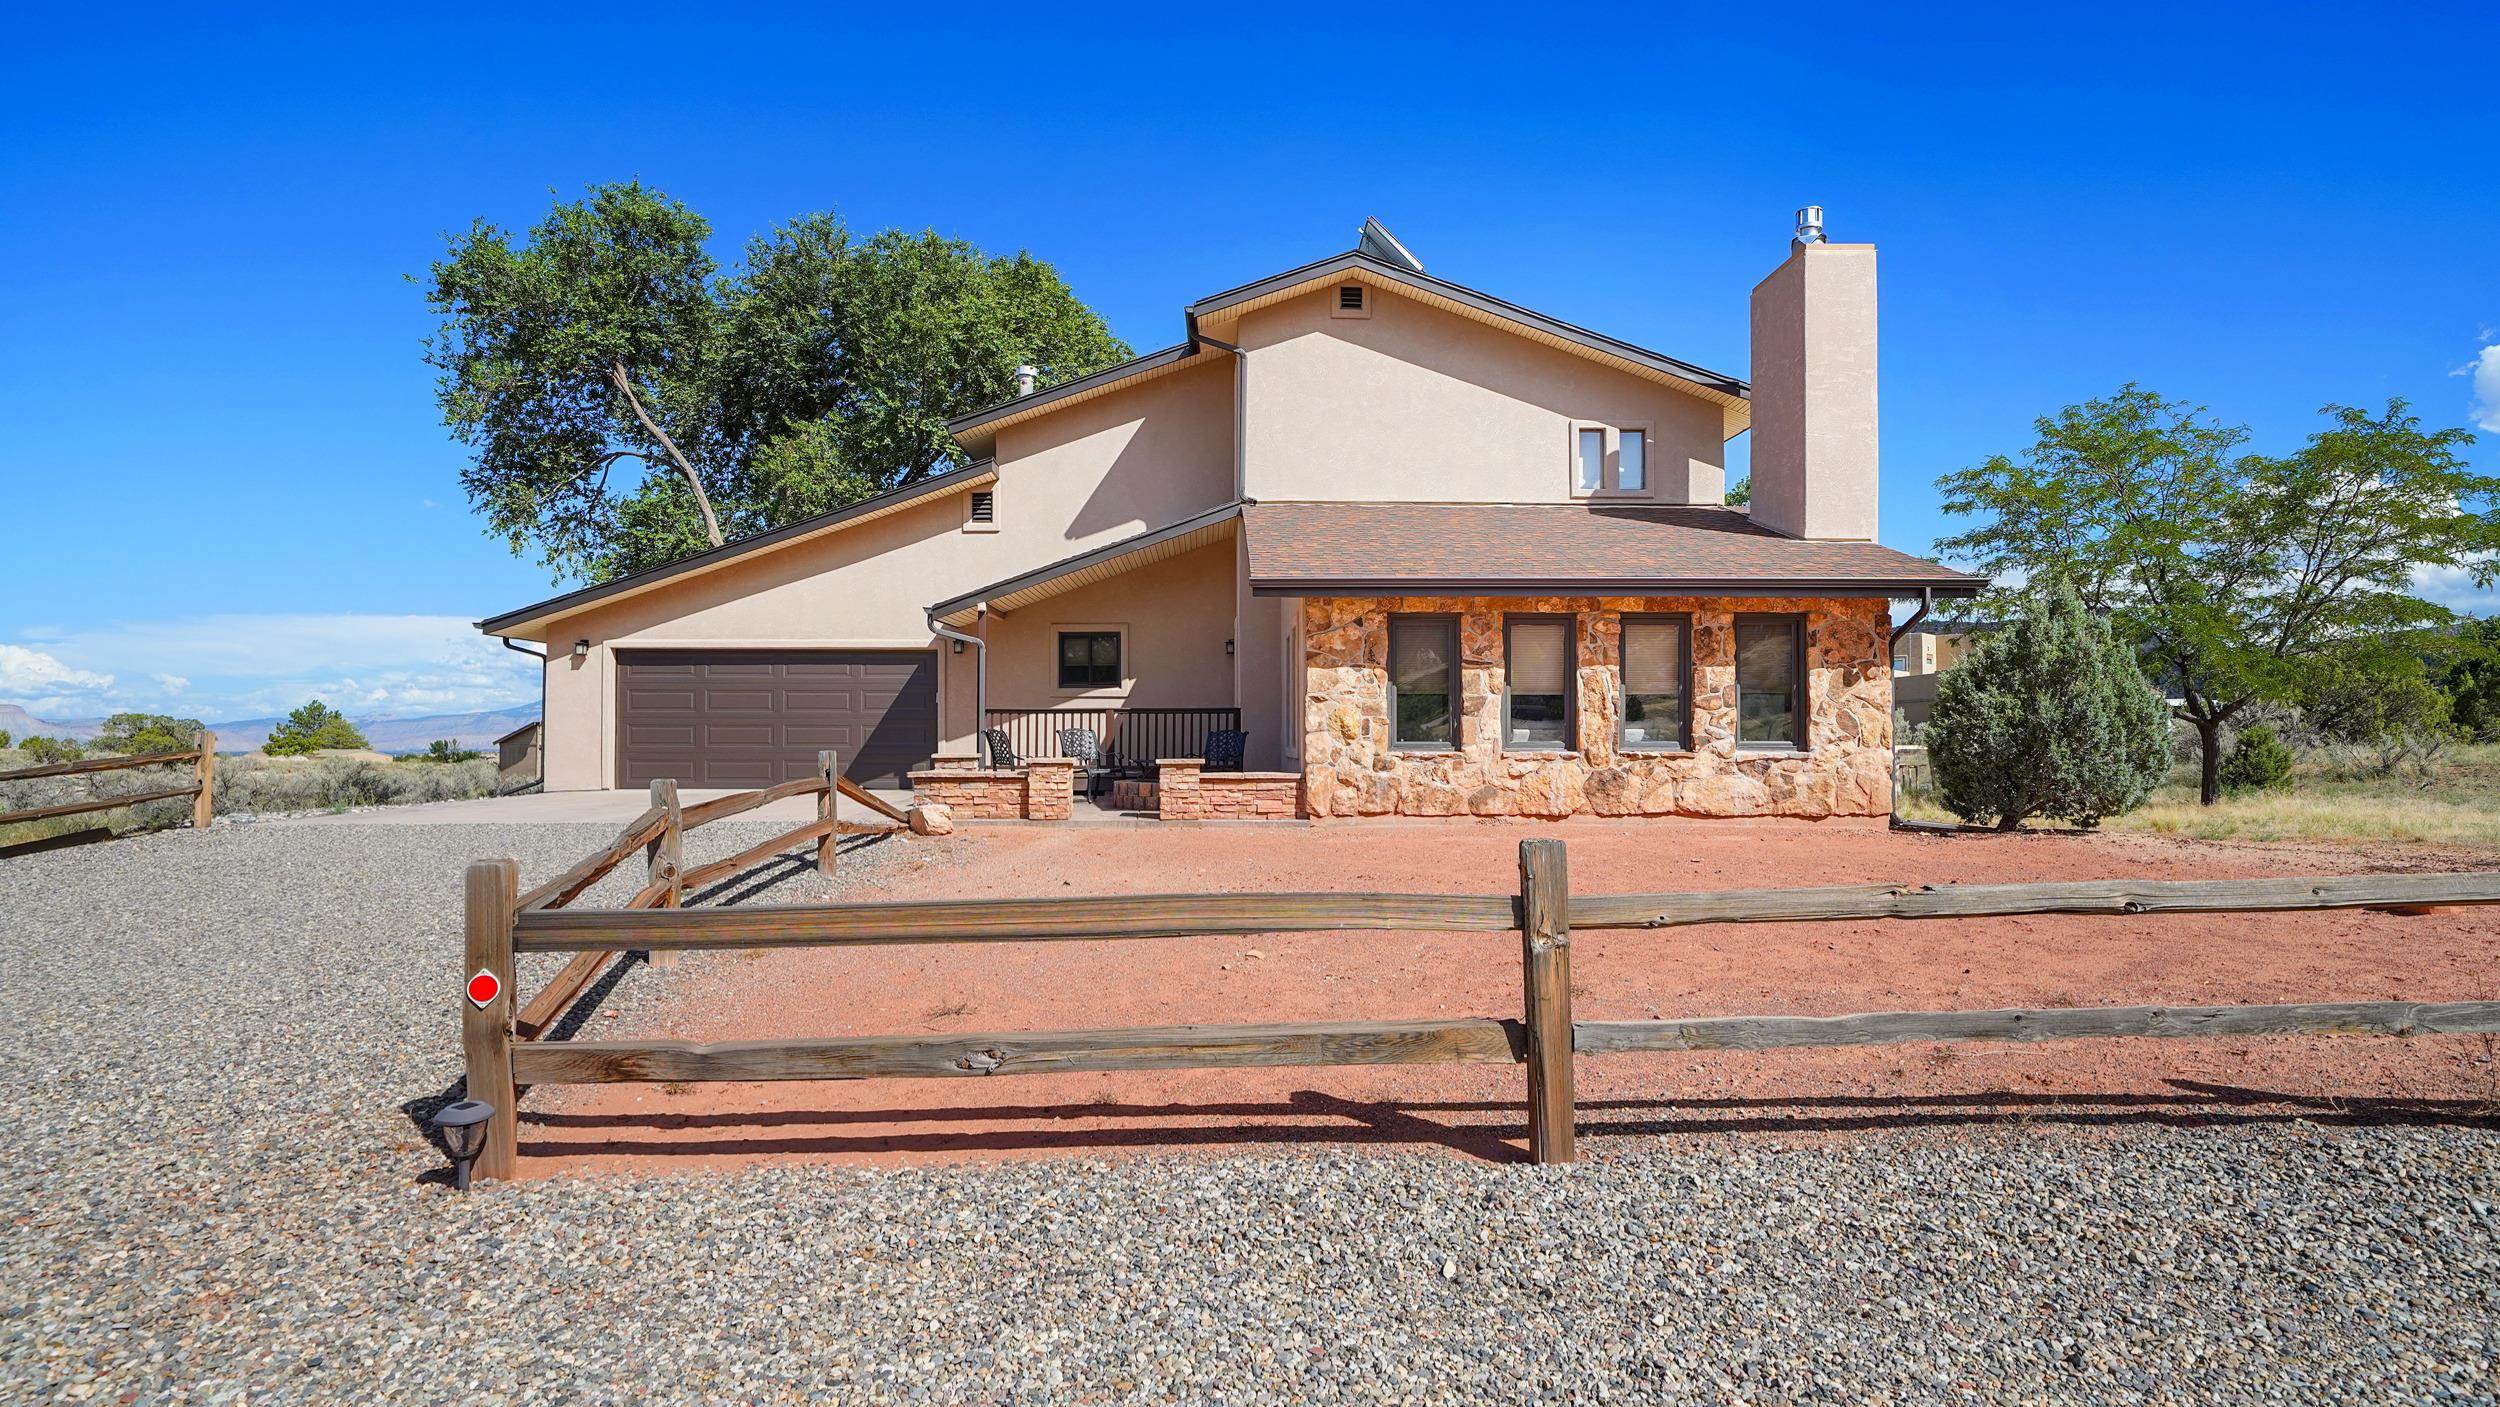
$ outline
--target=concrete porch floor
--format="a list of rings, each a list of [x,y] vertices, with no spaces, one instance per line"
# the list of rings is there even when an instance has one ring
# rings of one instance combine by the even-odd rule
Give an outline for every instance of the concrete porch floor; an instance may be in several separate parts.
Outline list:
[[[538,793],[374,808],[329,815],[277,818],[253,823],[267,825],[395,825],[573,823],[624,826],[650,805],[648,790],[597,790]],[[814,797],[784,799],[746,813],[739,819],[784,822],[794,826],[816,816]],[[840,801],[839,817],[845,820],[880,824],[888,819],[846,797]],[[680,801],[688,806],[733,793],[731,788],[682,789]],[[911,793],[901,789],[872,789],[872,794],[902,810],[910,805]]]

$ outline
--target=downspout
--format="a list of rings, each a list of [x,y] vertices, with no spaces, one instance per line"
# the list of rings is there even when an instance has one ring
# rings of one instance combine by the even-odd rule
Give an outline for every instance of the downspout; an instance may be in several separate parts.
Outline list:
[[[541,702],[540,715],[540,776],[537,785],[540,792],[544,793],[547,749],[546,734],[547,704],[547,682],[545,665],[548,657],[544,651],[532,651],[517,643],[511,637],[497,636],[505,648],[540,661]]]
[[[1892,652],[1903,638],[1915,629],[1931,613],[1934,599],[1933,588],[1922,588],[1919,605],[1910,617],[1892,629],[1887,642],[1886,669],[1890,672]],[[1900,780],[1899,773],[1899,758],[1902,745],[1900,738],[1896,735],[1892,746],[1891,813],[1887,820],[1889,825],[1901,825],[1899,814]]]
[[[954,642],[973,647],[978,653],[976,661],[976,693],[975,726],[976,760],[986,765],[988,759],[981,734],[986,725],[986,642],[983,638],[963,633],[945,625],[931,612],[924,617],[934,635]]]
[[[1246,454],[1247,402],[1247,355],[1242,348],[1196,331],[1193,325],[1192,336],[1197,341],[1231,355],[1236,365],[1235,410],[1234,501],[1248,502]],[[1246,570],[1246,534],[1240,534],[1236,543],[1236,599],[1232,638],[1240,644],[1232,663],[1234,707],[1242,707],[1247,695],[1245,680],[1251,656],[1247,643],[1250,636],[1249,604],[1242,595]]]

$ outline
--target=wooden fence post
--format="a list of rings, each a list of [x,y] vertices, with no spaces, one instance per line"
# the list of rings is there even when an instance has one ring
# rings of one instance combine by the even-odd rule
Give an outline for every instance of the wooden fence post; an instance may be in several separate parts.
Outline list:
[[[213,731],[203,730],[198,738],[199,755],[196,767],[196,779],[199,790],[194,800],[192,822],[194,829],[206,829],[211,825],[213,810],[213,786],[216,736]]]
[[[1538,839],[1521,842],[1520,857],[1529,1144],[1532,1163],[1568,1163],[1575,1160],[1575,1081],[1570,980],[1567,856],[1562,840]]]
[[[655,779],[651,784],[651,805],[665,812],[663,829],[647,848],[647,882],[656,883],[664,877],[669,881],[669,890],[657,907],[682,908],[682,811],[675,779]],[[673,967],[679,958],[675,950],[654,950],[647,955],[653,967]]]
[[[514,928],[518,897],[518,862],[507,860],[472,862],[465,876],[465,943],[461,998],[466,1095],[493,1105],[486,1142],[472,1169],[475,1176],[490,1179],[509,1179],[515,1172],[517,1132],[517,1093],[513,1073],[515,991],[514,974]],[[469,998],[468,983],[481,971],[492,974],[498,985],[497,996],[481,1008]]]
[[[840,762],[837,750],[823,750],[818,753],[818,764],[827,789],[819,800],[818,813],[820,822],[833,821],[838,815],[840,776]],[[825,833],[817,843],[816,863],[820,874],[830,877],[836,874],[838,828]]]

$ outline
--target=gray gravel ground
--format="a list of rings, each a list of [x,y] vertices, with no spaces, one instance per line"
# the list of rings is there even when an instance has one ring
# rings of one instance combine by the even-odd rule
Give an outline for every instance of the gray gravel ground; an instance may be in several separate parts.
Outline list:
[[[351,1403],[1618,1401],[1628,1402],[2493,1402],[2500,1335],[2500,1137],[2476,1129],[2025,1132],[1867,1139],[1781,1152],[1758,1143],[1611,1141],[1596,1162],[1547,1171],[1413,1155],[1301,1154],[1062,1161],[881,1173],[792,1167],[686,1177],[544,1181],[457,1198],[417,1176],[438,1165],[402,1107],[430,1108],[455,1080],[456,895],[463,860],[508,853],[539,877],[603,839],[598,828],[360,827],[179,831],[0,863],[0,1010],[13,1036],[0,1056],[0,1168],[9,1198],[0,1250],[0,1401]],[[933,846],[886,842],[846,862],[855,882],[891,882]],[[728,824],[698,833],[697,861],[761,834]],[[618,997],[642,1002],[665,976],[635,969]],[[806,875],[772,897],[823,897]]]

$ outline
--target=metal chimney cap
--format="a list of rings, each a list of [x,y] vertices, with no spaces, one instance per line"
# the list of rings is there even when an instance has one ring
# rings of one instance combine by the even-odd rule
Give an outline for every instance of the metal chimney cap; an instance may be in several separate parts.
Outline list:
[[[1800,246],[1825,243],[1824,221],[1825,217],[1823,206],[1809,205],[1798,210],[1796,216],[1796,229],[1791,243]]]
[[[1015,372],[1018,397],[1031,396],[1036,388],[1038,369],[1035,365],[1027,363],[1018,365]]]

